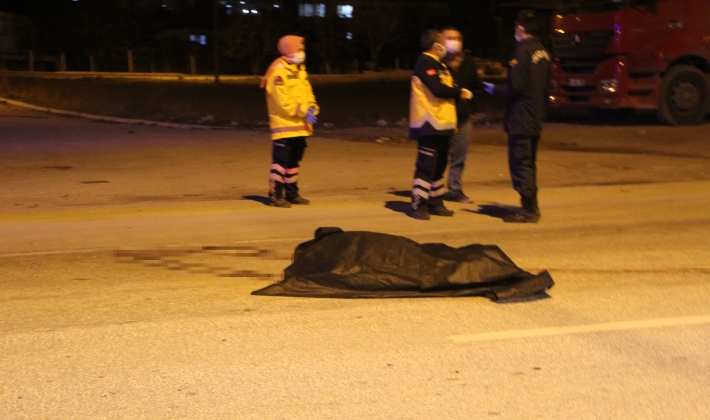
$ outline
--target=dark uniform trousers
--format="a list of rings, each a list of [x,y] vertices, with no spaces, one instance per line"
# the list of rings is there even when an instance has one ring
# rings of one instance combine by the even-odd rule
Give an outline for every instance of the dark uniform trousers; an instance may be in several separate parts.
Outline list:
[[[273,141],[271,174],[270,175],[270,187],[269,196],[273,198],[280,198],[285,190],[286,199],[293,199],[298,197],[298,181],[300,170],[299,162],[302,160],[306,146],[306,137],[293,137]]]
[[[536,158],[539,136],[521,136],[509,135],[508,142],[508,152],[509,168],[514,189],[520,194],[525,209],[533,208],[537,208]]]
[[[413,201],[412,205],[415,209],[422,205],[428,203],[429,206],[435,207],[442,204],[442,197],[445,192],[444,186],[443,177],[447,164],[449,149],[450,135],[435,135],[431,136],[424,136],[418,139],[418,151],[412,196]]]

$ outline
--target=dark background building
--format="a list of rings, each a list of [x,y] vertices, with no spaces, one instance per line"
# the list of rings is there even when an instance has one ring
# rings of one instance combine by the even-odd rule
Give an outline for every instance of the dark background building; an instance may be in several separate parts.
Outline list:
[[[201,73],[206,74],[215,71],[214,47],[217,40],[220,71],[225,74],[260,74],[277,54],[276,42],[283,34],[296,33],[306,37],[309,71],[313,73],[340,73],[387,69],[410,69],[418,52],[418,38],[423,29],[455,26],[464,33],[466,47],[479,57],[504,60],[512,44],[512,28],[502,26],[508,9],[501,9],[496,0],[406,0],[80,0],[0,0],[0,47],[5,46],[0,52],[6,67],[12,68],[14,60],[23,59],[33,50],[35,57],[62,57],[63,67],[70,71],[115,71]],[[61,70],[59,59],[45,66],[47,70]]]

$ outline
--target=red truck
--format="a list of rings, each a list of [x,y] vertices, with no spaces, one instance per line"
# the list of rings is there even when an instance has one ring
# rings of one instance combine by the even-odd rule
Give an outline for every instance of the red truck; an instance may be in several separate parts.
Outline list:
[[[661,120],[672,125],[696,124],[704,120],[710,101],[710,0],[573,0],[557,10],[552,20],[551,43],[554,57],[553,66],[554,89],[550,96],[551,107],[578,105],[599,110],[643,109],[656,111]]]

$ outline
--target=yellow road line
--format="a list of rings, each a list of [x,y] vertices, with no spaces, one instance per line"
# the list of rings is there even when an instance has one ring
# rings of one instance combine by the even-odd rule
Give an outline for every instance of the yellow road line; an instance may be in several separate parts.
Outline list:
[[[703,315],[701,316],[693,316],[627,321],[613,322],[571,326],[502,331],[474,334],[456,335],[447,337],[452,341],[459,343],[515,339],[540,337],[600,332],[618,331],[649,328],[695,325],[710,323],[710,315]]]

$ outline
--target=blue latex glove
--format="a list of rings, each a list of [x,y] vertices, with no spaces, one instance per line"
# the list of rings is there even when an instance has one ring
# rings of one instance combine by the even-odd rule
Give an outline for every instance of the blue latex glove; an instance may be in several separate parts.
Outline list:
[[[305,118],[305,121],[309,124],[314,125],[318,120],[316,116],[314,115],[315,111],[315,107],[310,107],[307,114]]]
[[[494,93],[495,85],[491,83],[485,82],[483,82],[485,91],[490,94],[492,94]]]

